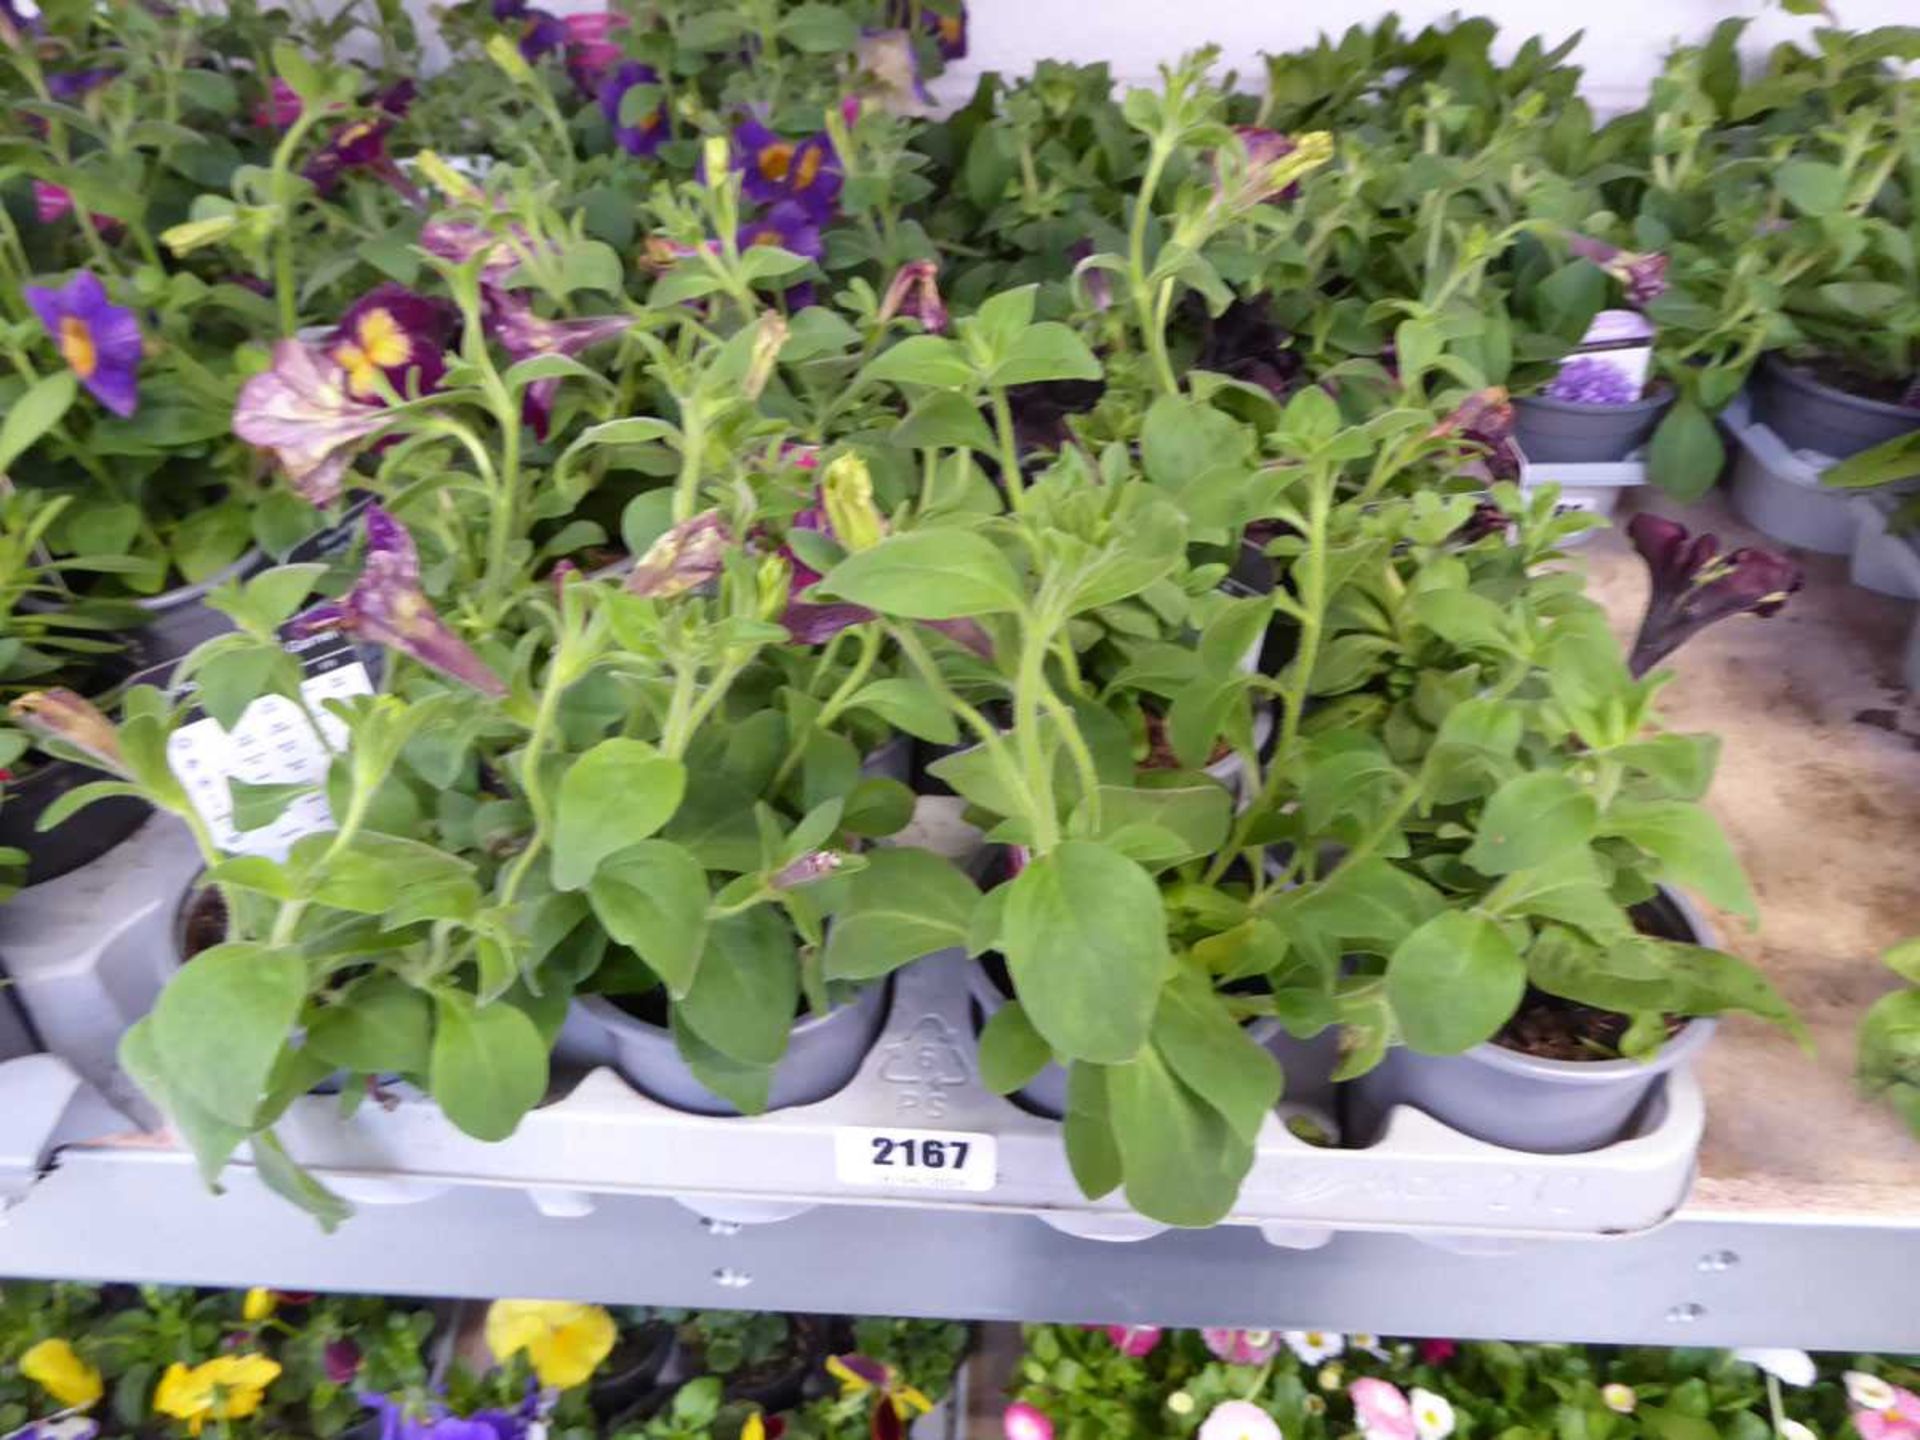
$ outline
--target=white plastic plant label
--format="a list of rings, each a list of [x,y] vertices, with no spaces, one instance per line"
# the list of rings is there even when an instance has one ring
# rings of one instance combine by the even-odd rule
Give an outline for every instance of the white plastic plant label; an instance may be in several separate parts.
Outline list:
[[[331,828],[333,821],[322,787],[333,754],[345,746],[348,734],[342,722],[325,708],[327,700],[374,693],[370,678],[352,645],[332,636],[288,643],[307,673],[300,689],[325,741],[299,705],[283,695],[264,696],[250,704],[230,731],[206,716],[180,726],[169,738],[168,761],[223,852],[282,859],[302,836]],[[230,777],[256,784],[313,784],[316,789],[294,799],[270,825],[243,831],[233,826]]]
[[[836,1177],[842,1184],[899,1189],[941,1190],[983,1193],[993,1189],[997,1180],[997,1153],[995,1136],[986,1133],[893,1128],[841,1127],[834,1131]]]

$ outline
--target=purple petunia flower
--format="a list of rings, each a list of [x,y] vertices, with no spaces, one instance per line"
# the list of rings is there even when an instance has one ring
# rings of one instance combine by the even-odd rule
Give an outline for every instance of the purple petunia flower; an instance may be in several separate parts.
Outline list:
[[[1429,432],[1430,439],[1455,436],[1482,448],[1485,453],[1466,467],[1466,473],[1478,473],[1489,480],[1508,480],[1517,478],[1520,468],[1518,451],[1513,441],[1513,408],[1506,389],[1496,386],[1472,393]]]
[[[736,236],[736,245],[742,250],[755,246],[777,246],[798,255],[817,260],[824,254],[824,246],[818,222],[813,212],[799,202],[788,200],[772,206],[759,218],[743,226]]]
[[[329,505],[340,496],[342,479],[361,442],[386,425],[392,416],[387,406],[357,400],[349,392],[346,373],[319,347],[288,339],[275,346],[271,368],[243,384],[236,405],[233,429],[242,440],[272,453],[295,492],[317,506]]]
[[[1543,390],[1543,397],[1571,404],[1599,407],[1616,407],[1634,404],[1639,398],[1638,389],[1630,377],[1618,367],[1592,356],[1577,356],[1565,362],[1554,378]]]
[[[657,105],[632,124],[623,123],[621,117],[624,97],[637,85],[658,85],[658,74],[652,67],[637,61],[625,61],[611,71],[600,86],[598,100],[617,143],[629,153],[638,156],[653,155],[669,136],[664,107]]]
[[[1648,567],[1651,583],[1648,607],[1628,660],[1629,670],[1638,678],[1706,626],[1732,615],[1748,613],[1764,618],[1777,613],[1804,582],[1800,567],[1783,554],[1748,546],[1723,555],[1713,534],[1692,536],[1685,525],[1648,513],[1640,513],[1628,524],[1628,536]]]
[[[531,1415],[488,1408],[466,1417],[455,1416],[448,1405],[437,1399],[413,1402],[371,1394],[361,1394],[361,1402],[378,1413],[380,1420],[379,1440],[527,1440]]]
[[[85,70],[51,73],[44,77],[48,93],[54,100],[71,105],[78,102],[91,92],[117,77],[120,72],[112,68],[98,67]]]
[[[402,397],[435,389],[444,373],[444,352],[458,319],[458,312],[447,302],[419,295],[392,281],[378,286],[349,308],[324,346],[328,355],[345,373],[349,394],[364,401],[380,396],[375,377],[381,377]]]
[[[621,61],[624,52],[612,38],[615,31],[627,28],[627,16],[604,11],[567,15],[562,22],[567,50],[567,67],[576,85],[583,94],[596,95],[613,67]]]
[[[625,333],[634,323],[628,316],[610,315],[556,321],[539,317],[517,292],[490,288],[485,295],[487,322],[491,333],[515,362],[544,354],[555,354],[572,357],[597,344]],[[540,438],[547,438],[559,378],[553,377],[534,381],[526,390],[524,405],[526,417]]]
[[[1664,254],[1631,252],[1583,234],[1565,231],[1569,251],[1576,256],[1590,260],[1623,285],[1627,300],[1637,308],[1643,308],[1666,292],[1668,259]]]
[[[25,297],[73,373],[102,404],[122,418],[132,416],[138,408],[138,370],[144,347],[135,311],[112,304],[99,277],[83,270],[61,289],[29,285],[24,288]]]
[[[335,131],[302,169],[302,174],[322,195],[330,193],[348,170],[364,169],[383,178],[410,203],[420,204],[419,192],[386,152],[386,138],[398,120],[408,114],[418,89],[411,81],[399,81],[376,97],[373,106],[380,113],[369,119],[355,121]]]
[[[348,594],[338,601],[321,604],[294,619],[299,633],[342,632],[393,649],[425,666],[497,699],[507,695],[507,687],[436,613],[422,590],[417,550],[409,532],[384,507],[370,503],[364,514],[366,549],[362,574]]]
[[[878,319],[883,323],[897,316],[917,319],[927,333],[939,335],[948,330],[949,316],[937,284],[938,261],[920,259],[901,266],[890,283],[879,310]]]
[[[298,121],[303,112],[303,102],[291,85],[283,79],[276,77],[271,81],[267,96],[261,100],[253,112],[253,121],[258,128],[284,131]]]
[[[524,60],[534,62],[568,43],[568,27],[561,19],[548,11],[533,7],[524,0],[493,0],[492,13],[496,21],[521,23],[519,49]]]

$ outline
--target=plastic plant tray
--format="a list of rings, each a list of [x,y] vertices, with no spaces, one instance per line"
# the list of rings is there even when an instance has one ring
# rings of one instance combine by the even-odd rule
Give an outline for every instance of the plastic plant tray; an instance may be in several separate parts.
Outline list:
[[[1848,492],[1824,489],[1819,478],[1832,459],[1791,450],[1768,426],[1752,420],[1749,399],[1743,394],[1730,404],[1721,418],[1737,444],[1731,480],[1732,503],[1739,515],[1777,541],[1826,554],[1848,554],[1854,549],[1859,522]]]
[[[1562,463],[1527,461],[1522,481],[1522,489],[1532,490],[1546,484],[1558,485],[1560,491],[1556,508],[1561,512],[1580,510],[1607,520],[1613,515],[1623,492],[1647,483],[1647,465],[1643,455],[1636,454],[1624,460],[1601,463]],[[1589,535],[1580,535],[1565,543],[1576,547],[1587,539]]]

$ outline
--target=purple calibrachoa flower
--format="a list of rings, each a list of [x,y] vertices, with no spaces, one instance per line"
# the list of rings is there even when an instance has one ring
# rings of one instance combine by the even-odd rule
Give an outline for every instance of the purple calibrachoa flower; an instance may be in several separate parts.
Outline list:
[[[132,416],[138,408],[138,372],[144,344],[135,311],[112,304],[99,277],[83,270],[59,290],[30,284],[24,288],[24,296],[73,373],[102,404],[122,418]]]
[[[293,622],[301,634],[335,630],[393,649],[425,666],[497,699],[507,695],[507,687],[436,613],[422,590],[417,550],[409,532],[384,507],[370,503],[364,514],[366,548],[362,574],[344,598],[308,609]]]
[[[77,103],[88,94],[117,77],[120,72],[116,69],[101,67],[75,71],[50,73],[44,78],[48,93],[53,99],[69,105]]]
[[[949,315],[937,285],[938,262],[933,260],[918,260],[902,265],[895,274],[883,298],[877,318],[883,323],[897,316],[917,319],[927,333],[939,335],[948,331]]]
[[[72,212],[74,208],[73,198],[70,191],[60,186],[36,179],[31,186],[35,204],[36,219],[43,225],[57,222]]]
[[[350,306],[325,344],[327,353],[346,375],[348,392],[360,400],[379,396],[376,376],[381,376],[402,397],[435,389],[444,373],[444,352],[458,319],[458,312],[446,302],[417,294],[396,283],[387,281]]]
[[[550,12],[530,6],[526,0],[493,0],[491,9],[495,19],[504,22],[521,22],[519,49],[523,59],[533,62],[566,45],[568,38],[567,25]]]
[[[487,322],[490,332],[515,362],[550,353],[572,357],[593,346],[624,334],[634,324],[629,316],[611,315],[558,320],[540,318],[518,292],[489,288],[485,295]],[[559,388],[558,376],[537,380],[527,387],[524,403],[525,416],[540,438],[545,439],[549,431],[554,397]]]
[[[465,1417],[458,1416],[442,1401],[435,1399],[413,1402],[365,1393],[360,1396],[362,1404],[376,1411],[380,1420],[379,1440],[527,1440],[531,1417],[522,1413],[489,1408]]]
[[[637,61],[625,61],[612,70],[600,85],[598,99],[617,143],[631,155],[645,156],[654,154],[669,135],[664,107],[657,105],[632,124],[622,123],[622,103],[628,91],[639,85],[657,85],[659,76],[652,67]]]
[[[1664,294],[1667,288],[1668,256],[1655,252],[1632,252],[1577,232],[1568,231],[1565,236],[1570,252],[1576,256],[1590,260],[1623,285],[1627,300],[1637,308],[1643,308]]]
[[[349,391],[346,373],[322,348],[287,339],[276,344],[271,367],[243,384],[237,401],[233,429],[240,438],[257,447],[271,452],[294,490],[317,507],[330,504],[341,495],[341,481],[361,443],[388,423],[392,412],[386,406],[356,400]]]
[[[727,554],[735,541],[731,530],[718,510],[708,510],[676,525],[657,538],[628,574],[623,588],[630,593],[654,599],[670,598],[706,585],[720,574]]]
[[[1542,391],[1544,397],[1566,403],[1597,407],[1620,407],[1634,404],[1639,398],[1638,389],[1630,377],[1617,366],[1592,356],[1576,356],[1563,364],[1554,378]]]
[[[1801,568],[1783,554],[1748,546],[1723,555],[1713,534],[1693,536],[1683,524],[1644,512],[1629,522],[1627,534],[1649,569],[1651,585],[1648,607],[1628,660],[1629,671],[1638,678],[1705,627],[1734,614],[1751,614],[1764,618],[1776,614],[1804,582]]]
[[[750,115],[733,130],[730,146],[734,167],[743,173],[743,191],[749,198],[765,203],[793,201],[804,205],[820,219],[830,215],[844,180],[828,136],[821,133],[796,142],[778,134]]]
[[[820,259],[825,252],[822,237],[815,214],[801,203],[789,200],[771,206],[763,215],[741,227],[736,237],[736,246],[742,250],[757,246],[776,246],[809,259]]]

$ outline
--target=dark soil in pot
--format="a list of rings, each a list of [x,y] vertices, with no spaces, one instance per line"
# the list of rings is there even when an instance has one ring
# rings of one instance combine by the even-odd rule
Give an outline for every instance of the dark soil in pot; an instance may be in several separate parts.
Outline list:
[[[673,1325],[656,1320],[641,1326],[621,1329],[616,1345],[590,1382],[589,1402],[596,1415],[604,1422],[646,1404],[659,1386],[660,1376],[677,1341]]]
[[[224,898],[217,888],[209,886],[189,892],[178,915],[176,939],[180,961],[185,963],[201,953],[225,942],[228,937],[229,915]]]
[[[1529,987],[1516,1014],[1491,1042],[1500,1047],[1539,1058],[1568,1062],[1605,1061],[1619,1058],[1620,1047],[1630,1023],[1625,1015],[1588,1006]],[[1667,1037],[1677,1034],[1684,1022],[1668,1016]]]
[[[1920,406],[1898,403],[1912,388],[1900,389],[1898,383],[1851,374],[1845,367],[1818,360],[1801,365],[1771,354],[1763,362],[1753,388],[1755,420],[1768,426],[1790,449],[1843,458],[1920,429]],[[1871,393],[1862,393],[1853,387],[1865,384]]]

